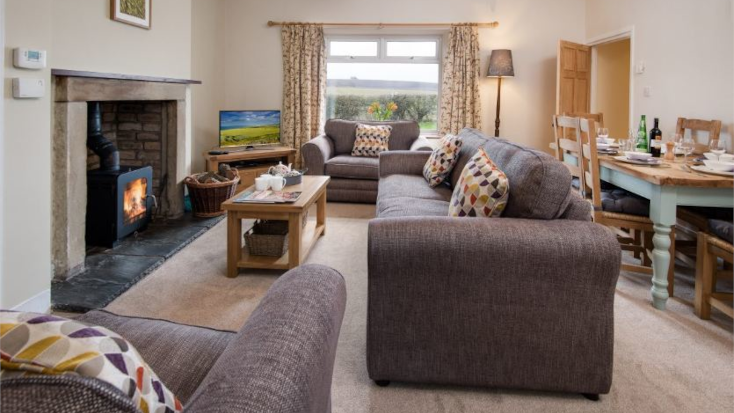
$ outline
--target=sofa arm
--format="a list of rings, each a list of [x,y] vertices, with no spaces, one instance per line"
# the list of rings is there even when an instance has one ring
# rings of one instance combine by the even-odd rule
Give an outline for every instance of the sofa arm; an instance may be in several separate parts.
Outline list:
[[[410,148],[411,151],[431,151],[431,152],[435,149],[435,145],[430,142],[427,138],[422,137],[418,137],[413,143]]]
[[[304,265],[286,273],[275,282],[245,325],[224,351],[186,406],[186,412],[294,412],[324,413],[330,410],[332,375],[337,343],[346,303],[345,279],[336,271],[320,265]]]
[[[325,175],[324,168],[326,162],[334,156],[334,146],[332,140],[325,135],[320,135],[301,146],[301,152],[304,163],[304,167],[308,169],[307,175]]]
[[[371,379],[532,389],[586,393],[607,393],[611,387],[613,355],[613,317],[615,288],[620,269],[620,247],[613,233],[607,228],[595,223],[564,220],[544,220],[431,217],[373,219],[369,225],[368,258],[368,326],[367,333],[368,371]]]
[[[422,175],[423,169],[432,152],[424,151],[388,151],[380,154],[379,161],[379,175],[381,178],[396,174],[405,175]]]

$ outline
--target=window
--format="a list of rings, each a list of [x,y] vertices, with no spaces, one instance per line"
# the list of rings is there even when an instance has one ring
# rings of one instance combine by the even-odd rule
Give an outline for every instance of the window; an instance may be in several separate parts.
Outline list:
[[[374,101],[384,105],[393,101],[398,107],[393,113],[392,120],[415,120],[419,122],[422,132],[436,132],[437,127],[440,87],[440,40],[439,36],[415,37],[388,37],[378,38],[365,36],[327,38],[327,75],[326,112],[327,118],[338,118],[352,120],[373,120],[367,109]]]

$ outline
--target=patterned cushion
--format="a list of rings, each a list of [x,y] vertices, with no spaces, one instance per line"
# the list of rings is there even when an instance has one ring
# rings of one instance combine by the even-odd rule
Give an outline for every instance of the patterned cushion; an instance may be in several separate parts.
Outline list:
[[[356,138],[352,152],[352,156],[378,157],[381,152],[388,150],[389,140],[393,126],[385,125],[373,125],[357,124],[356,131]]]
[[[509,195],[509,182],[506,176],[492,161],[483,149],[479,149],[475,155],[468,161],[464,168],[453,193],[449,208],[449,216],[460,217],[497,217],[501,215],[507,203]]]
[[[444,182],[457,162],[461,147],[463,142],[461,138],[454,135],[449,134],[440,140],[438,147],[432,153],[424,167],[423,174],[428,182],[430,187],[435,187]]]
[[[109,383],[130,397],[142,412],[173,412],[182,410],[182,405],[163,384],[138,353],[136,349],[120,336],[104,328],[91,326],[76,321],[50,315],[7,311],[0,311],[0,377],[4,379],[22,376],[37,375],[74,375],[94,378]]]

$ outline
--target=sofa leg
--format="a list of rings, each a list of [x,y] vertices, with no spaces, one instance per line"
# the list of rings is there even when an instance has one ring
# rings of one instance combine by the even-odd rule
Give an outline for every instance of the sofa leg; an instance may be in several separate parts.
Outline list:
[[[599,394],[587,393],[582,393],[583,397],[591,401],[599,401],[600,399],[600,398]]]
[[[388,380],[375,380],[375,384],[380,387],[385,387],[389,386],[391,382]]]

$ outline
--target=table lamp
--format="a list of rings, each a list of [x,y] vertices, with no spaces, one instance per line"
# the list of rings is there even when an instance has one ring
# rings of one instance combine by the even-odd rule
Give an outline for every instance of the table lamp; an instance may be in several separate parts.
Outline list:
[[[490,60],[487,77],[494,77],[498,78],[497,97],[495,128],[495,137],[499,137],[500,117],[500,107],[501,85],[503,77],[514,77],[514,68],[511,50],[503,49],[498,49],[491,52]]]

